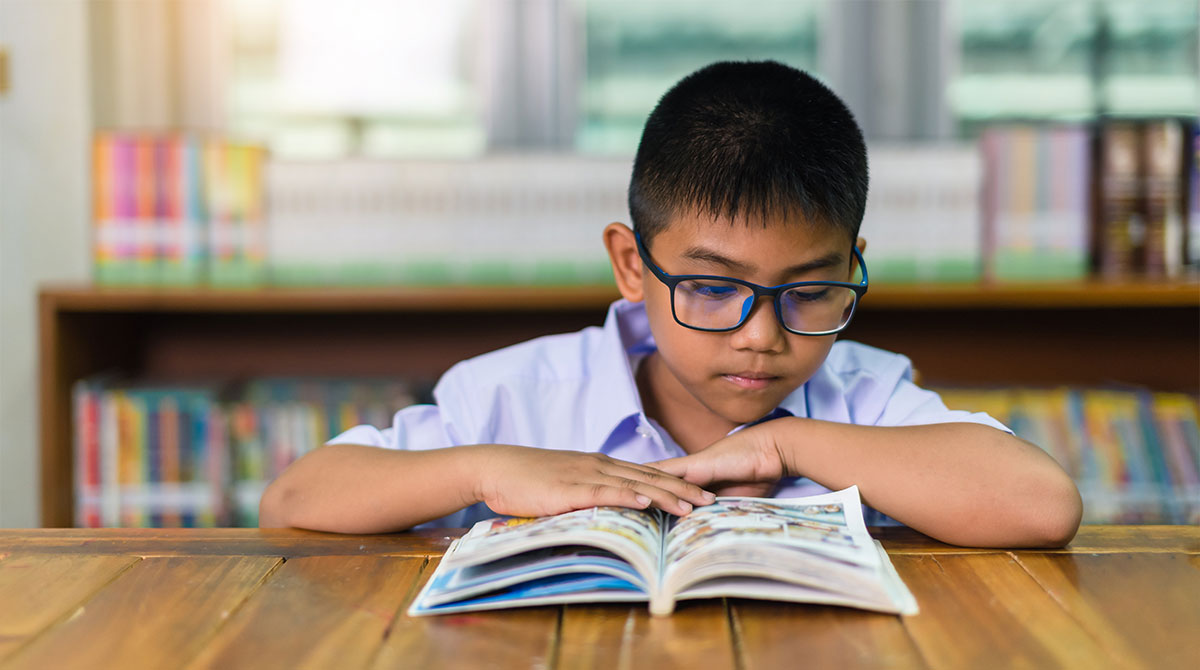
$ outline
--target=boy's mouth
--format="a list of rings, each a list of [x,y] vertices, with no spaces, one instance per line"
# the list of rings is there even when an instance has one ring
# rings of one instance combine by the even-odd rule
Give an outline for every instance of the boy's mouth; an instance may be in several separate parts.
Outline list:
[[[723,374],[722,377],[736,386],[750,390],[756,390],[765,388],[772,382],[780,378],[765,372],[743,371],[743,372]]]

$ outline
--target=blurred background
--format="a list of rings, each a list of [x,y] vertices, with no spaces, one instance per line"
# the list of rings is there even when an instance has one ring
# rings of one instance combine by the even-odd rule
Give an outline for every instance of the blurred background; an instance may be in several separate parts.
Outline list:
[[[598,233],[609,221],[628,221],[624,190],[643,122],[660,95],[682,76],[714,60],[775,59],[814,73],[849,104],[869,140],[872,184],[864,230],[878,317],[866,302],[856,338],[911,353],[919,371],[963,408],[986,409],[1050,451],[1082,483],[1094,521],[1200,521],[1200,444],[1196,416],[1200,244],[1196,119],[1200,104],[1200,4],[1194,0],[765,0],[758,2],[592,0],[0,0],[0,526],[254,524],[261,486],[296,456],[357,421],[384,423],[398,406],[421,399],[446,362],[534,334],[599,322],[614,291]],[[978,344],[994,336],[997,348],[1028,336],[1033,323],[1056,330],[1019,363],[997,349],[979,364]],[[332,319],[374,334],[355,339],[326,331]],[[1116,360],[1100,375],[1094,357],[1063,364],[1072,353]],[[418,318],[430,325],[423,335],[396,336]],[[394,355],[385,346],[398,337],[418,354]],[[498,326],[481,336],[481,314]]]

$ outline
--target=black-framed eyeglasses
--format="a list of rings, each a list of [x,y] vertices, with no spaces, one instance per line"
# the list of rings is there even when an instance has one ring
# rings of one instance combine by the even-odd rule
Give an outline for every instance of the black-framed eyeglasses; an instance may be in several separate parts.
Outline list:
[[[681,325],[691,329],[712,332],[732,331],[744,324],[758,299],[765,296],[772,299],[778,320],[786,330],[794,334],[816,336],[834,334],[844,329],[850,321],[860,298],[868,291],[868,275],[861,253],[854,244],[852,250],[862,274],[861,282],[813,281],[795,282],[768,287],[731,277],[708,275],[670,275],[654,263],[639,233],[635,233],[639,255],[656,278],[670,289],[673,318]]]

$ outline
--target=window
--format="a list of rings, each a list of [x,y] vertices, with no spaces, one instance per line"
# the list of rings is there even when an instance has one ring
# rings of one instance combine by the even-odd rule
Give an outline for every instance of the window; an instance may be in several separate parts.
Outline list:
[[[623,157],[633,153],[646,115],[668,87],[684,75],[713,60],[772,58],[815,73],[844,97],[871,141],[940,141],[974,137],[979,126],[1000,119],[1090,119],[1101,113],[1137,115],[1194,114],[1200,104],[1197,3],[1193,0],[765,0],[748,4],[731,0],[446,0],[433,3],[410,0],[225,0],[231,56],[226,88],[229,128],[237,134],[264,139],[278,158],[397,157],[455,157],[548,150]]]
[[[264,139],[278,158],[330,158],[354,155],[377,157],[469,155],[481,152],[486,141],[472,66],[478,51],[478,6],[470,0],[440,0],[436,2],[402,2],[394,0],[356,0],[335,3],[324,0],[240,0],[228,3],[232,57],[227,93],[230,129],[236,133]]]
[[[638,0],[604,0],[578,3],[585,19],[585,70],[582,77],[576,146],[582,153],[633,154],[646,118],[661,95],[680,78],[708,63],[719,60],[773,59],[818,74],[818,35],[823,3],[819,0],[765,0],[748,5],[736,2],[704,1],[645,2]]]
[[[949,86],[948,99],[952,112],[967,132],[979,123],[997,119],[1046,119],[1083,120],[1105,113],[1135,115],[1195,114],[1200,102],[1197,37],[1200,20],[1195,0],[1011,0],[1003,3],[984,0],[957,0],[954,27],[959,39],[960,70]]]

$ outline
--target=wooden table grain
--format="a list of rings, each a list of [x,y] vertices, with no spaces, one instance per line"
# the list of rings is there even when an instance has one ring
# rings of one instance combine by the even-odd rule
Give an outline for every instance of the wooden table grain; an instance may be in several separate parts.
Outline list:
[[[650,618],[644,605],[571,605],[422,618],[408,618],[403,612],[458,530],[354,537],[295,530],[44,529],[0,531],[0,670],[32,668],[531,668],[774,669],[796,667],[983,668],[987,667],[1200,668],[1200,528],[1183,526],[1085,526],[1068,548],[1048,551],[966,549],[943,544],[906,529],[873,529],[917,599],[922,613],[904,618],[837,607],[719,599],[682,603],[671,618]]]

